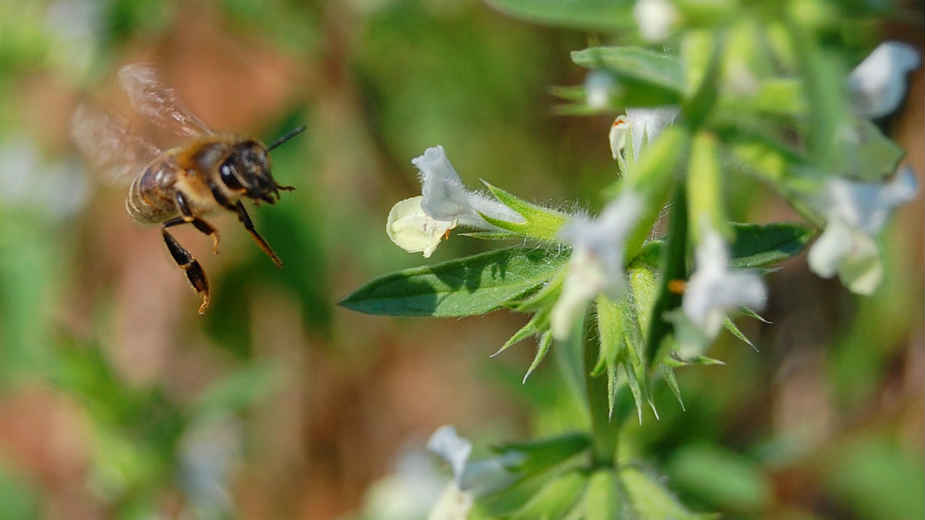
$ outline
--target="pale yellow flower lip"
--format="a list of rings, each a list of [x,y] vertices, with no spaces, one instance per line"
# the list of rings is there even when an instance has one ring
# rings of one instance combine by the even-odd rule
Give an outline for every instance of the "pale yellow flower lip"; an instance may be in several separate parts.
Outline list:
[[[402,200],[395,204],[390,211],[387,220],[386,232],[391,241],[408,252],[415,253],[420,252],[425,257],[430,257],[434,251],[450,230],[456,227],[457,219],[447,221],[437,220],[426,214],[421,205],[423,199],[422,195]]]

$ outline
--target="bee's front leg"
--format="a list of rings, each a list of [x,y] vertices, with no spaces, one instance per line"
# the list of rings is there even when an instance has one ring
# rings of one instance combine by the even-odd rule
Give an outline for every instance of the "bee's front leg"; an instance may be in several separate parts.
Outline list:
[[[238,201],[234,207],[239,219],[246,229],[252,236],[259,246],[273,261],[278,267],[282,267],[282,262],[266,241],[262,238],[256,230],[244,206],[241,201]]]

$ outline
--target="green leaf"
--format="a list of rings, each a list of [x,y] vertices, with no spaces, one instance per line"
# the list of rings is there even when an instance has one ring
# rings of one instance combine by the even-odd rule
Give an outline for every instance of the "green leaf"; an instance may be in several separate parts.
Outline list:
[[[538,290],[517,303],[513,308],[516,312],[525,312],[534,311],[549,307],[558,299],[564,279],[567,273],[567,269],[561,267],[554,276]]]
[[[623,505],[624,497],[621,496],[618,479],[613,469],[608,468],[595,471],[589,479],[583,502],[583,508],[586,520],[617,520],[623,518]]]
[[[532,476],[546,471],[565,462],[587,450],[592,442],[586,433],[569,433],[563,435],[525,442],[505,443],[492,448],[493,452],[503,457],[508,454],[516,453],[523,458],[516,465],[512,465],[506,468],[524,477]]]
[[[571,0],[567,2],[560,0],[486,0],[489,5],[509,15],[537,23],[577,29],[600,31],[611,31],[624,30],[634,26],[632,14],[633,2],[625,0]]]
[[[571,510],[581,497],[587,484],[587,477],[583,472],[572,471],[557,478],[548,483],[521,508],[510,517],[513,520],[533,520],[538,519],[555,520],[563,518]]]
[[[675,354],[673,354],[665,358],[665,364],[673,368],[687,366],[692,366],[697,365],[702,366],[725,365],[725,362],[702,355],[698,355],[682,359]]]
[[[539,339],[537,351],[533,360],[527,370],[521,382],[525,384],[529,377],[538,367],[540,363],[544,360],[550,349],[552,342],[552,335],[550,331],[546,331]]]
[[[542,240],[554,240],[559,231],[569,217],[564,213],[527,202],[483,180],[482,182],[499,201],[522,216],[527,221],[523,223],[515,223],[494,219],[483,214],[481,216],[490,223],[505,230],[525,236]]]
[[[637,514],[637,518],[651,519],[702,520],[718,518],[717,515],[690,512],[667,490],[655,479],[636,467],[626,466],[620,469],[619,476],[633,509]]]
[[[684,89],[684,77],[679,59],[661,53],[638,47],[594,47],[571,52],[571,60],[579,66],[590,68],[603,68],[615,74],[621,82],[628,82],[632,85],[646,86],[676,94],[679,98]]]
[[[680,388],[673,368],[668,366],[663,366],[661,371],[667,385],[677,400],[682,410],[685,410],[685,406],[683,400]]]
[[[676,487],[683,490],[712,505],[736,512],[760,513],[772,498],[772,486],[760,467],[753,461],[743,456],[715,445],[697,444],[681,447],[668,466],[668,471]]]
[[[731,262],[732,266],[739,268],[752,268],[769,266],[780,262],[800,253],[812,237],[814,233],[809,229],[798,224],[784,223],[775,223],[762,225],[756,224],[734,223],[732,227],[734,237],[730,248],[732,257]]]
[[[497,309],[509,301],[522,295],[549,280],[567,260],[567,256],[545,249],[518,247],[511,247],[429,266],[423,266],[404,270],[375,279],[359,289],[339,303],[350,309],[369,314],[403,316],[457,317],[483,314]]]

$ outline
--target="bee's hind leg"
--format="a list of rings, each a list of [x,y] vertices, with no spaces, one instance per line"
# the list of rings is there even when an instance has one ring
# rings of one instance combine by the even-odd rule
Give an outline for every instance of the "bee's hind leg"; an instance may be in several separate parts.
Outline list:
[[[199,262],[184,248],[179,243],[167,230],[168,225],[166,223],[162,228],[162,234],[169,252],[176,263],[184,270],[189,281],[193,287],[202,298],[202,302],[198,311],[200,315],[204,314],[210,302],[210,292],[208,282],[205,274]]]

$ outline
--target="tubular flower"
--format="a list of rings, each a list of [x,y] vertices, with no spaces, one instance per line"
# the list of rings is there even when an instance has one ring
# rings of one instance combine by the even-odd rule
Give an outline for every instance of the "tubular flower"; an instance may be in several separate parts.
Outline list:
[[[666,127],[672,124],[681,111],[676,107],[667,106],[652,108],[628,108],[625,115],[618,116],[612,125],[609,134],[609,139],[613,158],[617,159],[625,151],[628,135],[632,146],[632,160],[637,159],[645,143],[650,143],[656,139]]]
[[[723,239],[716,231],[711,230],[704,234],[703,239],[696,249],[696,269],[689,281],[685,290],[682,305],[683,313],[699,330],[706,339],[711,340],[716,337],[725,319],[728,311],[743,307],[754,309],[763,308],[767,299],[766,289],[760,277],[753,273],[729,268],[729,254]]]
[[[900,42],[890,41],[881,44],[853,70],[849,78],[849,86],[851,90],[856,110],[864,117],[873,118],[882,117],[894,111],[903,100],[906,89],[905,75],[920,66],[920,58],[915,48]]]
[[[608,205],[596,220],[576,216],[560,231],[559,238],[572,245],[573,251],[560,295],[551,312],[550,325],[553,336],[560,341],[568,336],[572,324],[584,311],[589,301],[598,293],[602,293],[614,299],[618,298],[624,289],[625,279],[623,268],[625,239],[633,228],[643,208],[643,199],[632,191],[624,190],[619,197]]]
[[[395,244],[409,252],[421,252],[428,258],[447,234],[459,225],[485,230],[497,230],[479,215],[484,214],[496,219],[511,222],[521,223],[525,220],[517,213],[506,206],[476,192],[468,191],[462,183],[458,174],[446,156],[443,147],[438,145],[427,149],[424,154],[413,159],[412,163],[419,169],[423,195],[403,200],[393,206],[387,220],[387,235]]]
[[[916,197],[917,185],[915,176],[911,168],[903,168],[890,183],[858,183],[839,178],[829,180],[824,187],[823,195],[817,203],[821,208],[827,219],[826,229],[810,249],[808,257],[809,267],[820,276],[828,279],[838,273],[844,284],[855,293],[871,294],[881,282],[883,272],[878,249],[874,237],[883,227],[892,209]]]

